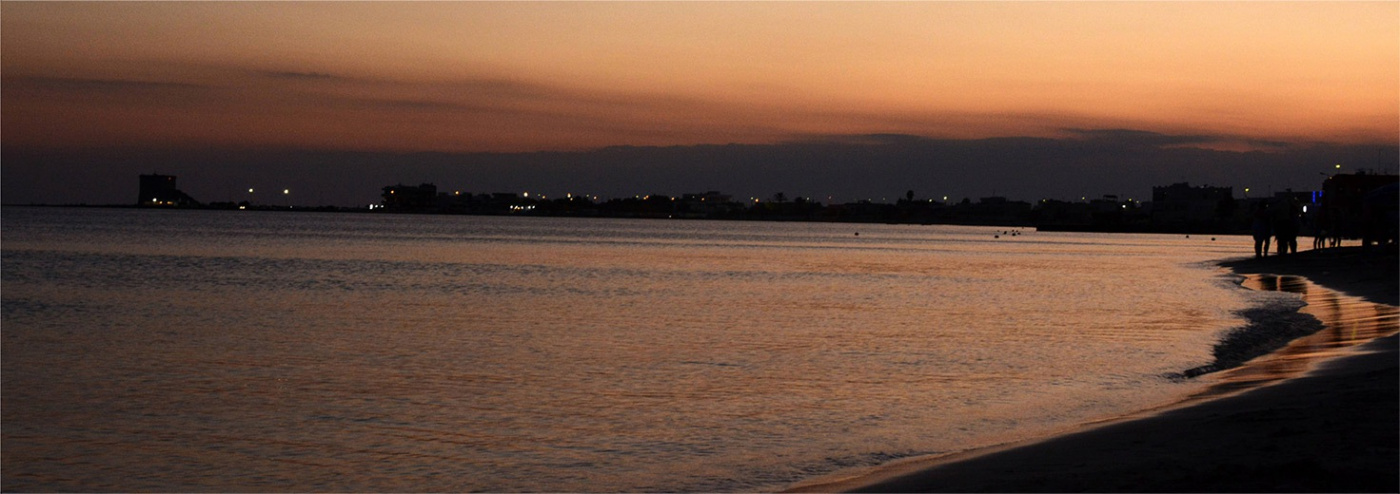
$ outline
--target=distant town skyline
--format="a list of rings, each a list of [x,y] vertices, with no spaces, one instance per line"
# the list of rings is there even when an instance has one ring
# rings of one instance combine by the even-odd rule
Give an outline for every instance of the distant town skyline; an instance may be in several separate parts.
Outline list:
[[[430,182],[482,192],[530,190],[611,195],[724,190],[738,195],[891,198],[911,189],[932,195],[1070,198],[1103,193],[1144,194],[1151,186],[1182,181],[1244,187],[1307,187],[1335,163],[1354,169],[1390,166],[1400,131],[1400,2],[1026,2],[798,3],[320,2],[6,2],[0,22],[0,143],[5,203],[125,203],[135,173],[172,173],[200,200],[229,201],[248,188],[291,190],[298,204],[349,205],[366,202],[386,183]]]
[[[1400,171],[1400,149],[1395,146],[1284,146],[1270,153],[1209,150],[1173,145],[1194,138],[1122,130],[1086,132],[1076,139],[1013,138],[942,140],[913,136],[883,135],[765,145],[714,145],[651,147],[613,147],[590,151],[542,153],[392,153],[244,150],[13,151],[6,154],[3,197],[5,204],[127,204],[136,190],[135,176],[153,173],[179,175],[181,188],[199,201],[310,206],[361,206],[379,202],[382,186],[431,183],[442,189],[474,194],[508,193],[558,197],[571,194],[612,198],[651,194],[675,196],[717,190],[740,198],[803,197],[829,204],[865,200],[892,202],[912,190],[918,198],[956,201],[994,196],[1033,202],[1042,199],[1076,201],[1110,194],[1143,201],[1153,187],[1188,181],[1196,185],[1233,186],[1240,197],[1293,190],[1316,190],[1328,174],[1362,172],[1395,174]]]

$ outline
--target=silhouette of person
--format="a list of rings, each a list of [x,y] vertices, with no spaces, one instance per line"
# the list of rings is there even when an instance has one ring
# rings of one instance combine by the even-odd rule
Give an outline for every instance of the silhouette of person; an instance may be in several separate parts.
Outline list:
[[[1273,223],[1268,201],[1262,201],[1254,206],[1253,219],[1251,230],[1254,240],[1254,248],[1257,258],[1267,256],[1269,249]]]
[[[1279,210],[1275,212],[1274,234],[1276,238],[1277,249],[1279,255],[1297,252],[1298,218],[1298,203],[1291,198],[1280,205]]]
[[[1325,248],[1331,227],[1326,214],[1326,209],[1323,212],[1315,215],[1313,250]]]

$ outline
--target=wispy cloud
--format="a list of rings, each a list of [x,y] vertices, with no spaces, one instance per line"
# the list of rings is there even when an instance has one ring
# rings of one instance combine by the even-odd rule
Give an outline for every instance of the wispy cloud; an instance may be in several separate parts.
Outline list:
[[[1287,149],[1295,146],[1295,144],[1283,141],[1273,140],[1249,139],[1245,139],[1245,143],[1256,148],[1267,149],[1279,149],[1277,150]]]
[[[334,103],[361,109],[411,112],[449,112],[453,111],[472,112],[485,112],[498,110],[487,106],[466,104],[457,102],[423,99],[387,99],[365,98],[347,98],[335,98]]]
[[[1132,129],[1108,128],[1104,129],[1063,129],[1075,138],[1093,143],[1098,146],[1115,149],[1141,150],[1188,148],[1241,152],[1252,151],[1275,152],[1284,151],[1297,146],[1297,144],[1279,140],[1268,140],[1228,134],[1193,134],[1179,135]]]
[[[828,136],[870,143],[905,144],[922,139],[966,139],[996,135],[1008,136],[1065,137],[1105,150],[1192,147],[1211,149],[1283,149],[1286,142],[1244,143],[1244,137],[1193,133],[1177,135],[1135,127],[1099,126],[1092,116],[1042,113],[957,113],[930,109],[901,111],[848,105],[836,108],[789,102],[753,100],[659,90],[642,92],[561,81],[542,81],[482,73],[449,80],[395,79],[316,70],[274,70],[226,65],[198,67],[182,80],[135,76],[105,77],[5,76],[6,105],[35,107],[49,101],[69,103],[67,125],[91,136],[110,135],[109,139],[192,140],[221,142],[230,138],[247,145],[292,145],[295,137],[310,146],[370,149],[457,151],[573,150],[619,145],[759,144],[824,139]],[[130,112],[124,125],[97,129],[85,115],[100,110],[110,115]],[[54,132],[34,132],[29,138],[42,141]]]
[[[328,73],[317,72],[277,71],[261,71],[260,74],[267,77],[277,79],[302,80],[330,80],[345,79]]]
[[[1198,135],[1172,135],[1149,131],[1130,129],[1063,129],[1068,133],[1082,139],[1108,144],[1129,147],[1157,147],[1176,146],[1201,143],[1207,143],[1222,139],[1218,136]]]
[[[44,76],[15,76],[3,78],[6,84],[13,84],[43,90],[75,92],[121,92],[175,90],[191,90],[208,89],[206,85],[180,82],[113,79],[54,77]]]

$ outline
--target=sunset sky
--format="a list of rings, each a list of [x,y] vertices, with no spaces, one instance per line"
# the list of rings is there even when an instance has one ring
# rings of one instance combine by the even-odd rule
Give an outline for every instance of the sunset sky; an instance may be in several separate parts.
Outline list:
[[[1208,136],[1189,144],[1214,149],[1249,150],[1264,142],[1394,145],[1400,132],[1400,2],[1085,2],[735,3],[237,2],[5,2],[2,7],[3,143],[7,149],[205,148],[339,150],[383,152],[578,151],[617,145],[770,144],[836,136],[895,133],[951,140],[1017,136],[1068,138],[1085,130],[1126,129],[1176,136]]]

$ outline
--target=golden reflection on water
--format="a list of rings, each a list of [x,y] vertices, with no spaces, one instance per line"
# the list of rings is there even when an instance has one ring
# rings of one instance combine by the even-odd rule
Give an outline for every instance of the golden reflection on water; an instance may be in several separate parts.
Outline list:
[[[1306,305],[1299,311],[1317,318],[1323,325],[1323,330],[1292,341],[1285,347],[1250,361],[1240,367],[1221,372],[1216,378],[1219,382],[1198,396],[1216,396],[1300,376],[1321,360],[1349,354],[1354,347],[1372,340],[1400,332],[1400,308],[1368,301],[1321,287],[1302,277],[1267,274],[1248,275],[1241,285],[1255,290],[1293,293],[1301,296]]]
[[[1245,237],[1212,242],[1159,236],[1038,233],[1009,240],[985,228],[863,225],[857,238],[847,225],[561,220],[530,218],[303,215],[6,208],[3,258],[3,466],[6,491],[754,491],[851,466],[867,466],[914,454],[963,449],[1044,435],[1087,420],[1142,409],[1191,391],[1161,376],[1207,359],[1216,335],[1246,303],[1202,262],[1248,249]]]

